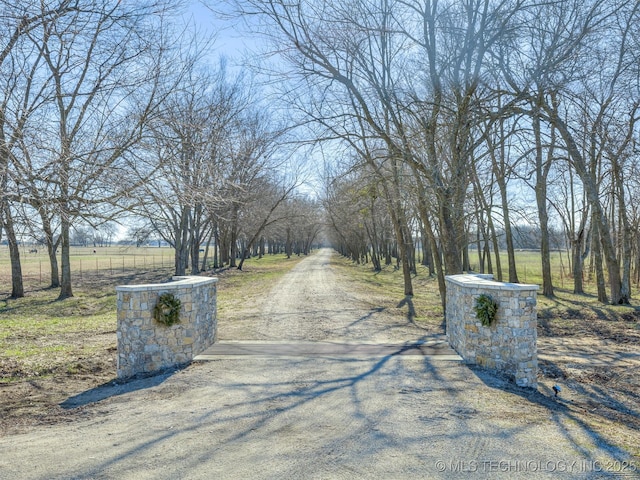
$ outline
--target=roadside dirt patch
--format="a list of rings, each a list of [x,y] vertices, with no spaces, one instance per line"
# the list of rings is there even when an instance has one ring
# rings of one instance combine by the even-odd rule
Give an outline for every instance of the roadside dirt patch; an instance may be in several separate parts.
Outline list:
[[[67,411],[61,408],[59,404],[68,398],[113,380],[115,376],[115,333],[110,340],[100,339],[106,344],[88,357],[72,359],[75,372],[70,373],[66,367],[57,367],[53,358],[51,370],[46,376],[36,377],[29,373],[28,366],[15,362],[4,361],[0,363],[0,376],[15,377],[23,376],[28,379],[6,383],[0,383],[0,436],[22,432],[32,427],[72,421],[79,416],[85,416],[81,410]],[[84,339],[77,338],[78,343]],[[70,359],[65,359],[66,365]]]
[[[132,283],[152,283],[166,281],[171,277],[168,269],[108,276],[84,273],[81,284],[74,286],[76,293],[94,292],[96,296],[112,297],[114,316],[109,325],[101,325],[93,330],[74,331],[45,336],[27,328],[11,335],[5,342],[20,351],[27,343],[40,352],[22,358],[0,355],[0,436],[24,431],[32,427],[73,421],[77,417],[86,415],[82,410],[68,411],[61,408],[59,404],[70,397],[115,380],[116,371],[115,285]],[[48,305],[54,315],[59,307],[55,300],[57,291],[45,289],[27,291],[28,297],[39,303]],[[79,308],[78,317],[88,313]]]
[[[594,421],[600,418],[612,421],[624,428],[640,431],[640,350],[631,342],[618,343],[614,340],[589,335],[585,336],[543,337],[538,339],[539,355],[539,386],[550,393],[554,385],[559,385],[562,389],[559,396],[562,402],[578,414]],[[640,435],[635,441],[640,449]],[[623,338],[630,338],[627,333]]]

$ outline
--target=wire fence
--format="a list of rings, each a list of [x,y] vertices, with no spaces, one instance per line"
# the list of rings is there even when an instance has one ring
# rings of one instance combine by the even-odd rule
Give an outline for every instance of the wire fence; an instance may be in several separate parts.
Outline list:
[[[73,282],[82,282],[90,278],[116,279],[123,276],[161,269],[170,269],[174,263],[173,249],[167,248],[151,248],[147,247],[124,249],[116,247],[95,248],[77,247],[72,249],[70,256],[71,277]],[[20,250],[23,282],[27,286],[33,288],[49,286],[51,282],[51,265],[46,250],[30,247],[25,247]],[[7,246],[0,246],[0,293],[11,289],[11,265]],[[61,261],[58,255],[58,268],[61,272]]]

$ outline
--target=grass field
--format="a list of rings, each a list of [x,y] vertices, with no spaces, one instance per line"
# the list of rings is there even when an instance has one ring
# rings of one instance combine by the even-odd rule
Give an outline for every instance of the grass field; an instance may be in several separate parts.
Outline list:
[[[10,299],[0,293],[0,434],[20,431],[24,427],[74,420],[74,414],[59,405],[68,398],[114,380],[116,361],[116,285],[166,281],[172,274],[172,256],[169,250],[115,248],[104,252],[89,249],[73,251],[75,297],[56,302],[58,291],[45,288],[36,277],[27,284],[27,297],[20,299]],[[625,365],[612,364],[605,367],[540,361],[539,383],[541,391],[558,381],[575,395],[558,409],[585,423],[613,444],[617,444],[640,457],[639,441],[640,419],[633,407],[640,395],[640,372]],[[562,345],[578,348],[586,342],[597,350],[616,351],[633,351],[640,342],[640,310],[633,306],[600,305],[593,294],[577,296],[571,293],[572,285],[560,268],[560,260],[555,258],[554,269],[557,296],[553,300],[538,296],[538,345],[559,340]],[[404,298],[401,271],[390,266],[375,274],[369,265],[357,265],[345,258],[335,256],[333,260],[334,269],[359,293],[359,298],[391,314],[403,316],[430,331],[443,331],[443,314],[436,280],[421,266],[413,279],[415,296]],[[229,269],[218,272],[218,319],[229,323],[270,291],[280,278],[302,259],[279,255],[247,260],[244,271]],[[522,282],[536,283],[540,281],[539,257],[533,252],[518,252],[519,275]],[[32,275],[46,258],[39,253],[25,261],[25,270]],[[0,266],[8,275],[8,261],[5,255],[0,258]],[[586,283],[587,291],[594,286]]]
[[[173,249],[166,247],[111,246],[94,248],[90,247],[71,247],[72,278],[76,284],[82,284],[84,277],[92,278],[98,276],[119,278],[125,275],[149,270],[169,268],[173,265]],[[39,248],[37,253],[29,253],[32,247],[22,247],[21,252],[21,262],[26,290],[39,289],[48,286],[50,278],[50,268],[47,254],[43,248]],[[531,283],[541,285],[542,280],[540,256],[538,252],[528,251],[517,251],[516,259],[520,283]],[[552,274],[554,286],[560,289],[573,290],[573,284],[567,252],[552,252],[551,256]],[[10,294],[11,273],[8,246],[0,246],[0,297]],[[584,287],[587,294],[596,294],[595,278],[586,271],[585,265]],[[504,279],[508,279],[506,254],[502,251],[501,256]],[[470,251],[470,264],[477,269],[479,262],[475,251]],[[633,285],[634,297],[640,292],[640,285]],[[420,274],[425,274],[421,269]]]
[[[116,285],[166,281],[173,272],[171,251],[132,249],[93,253],[92,249],[73,252],[78,269],[82,260],[82,277],[74,274],[74,297],[56,302],[58,291],[44,288],[36,279],[29,281],[26,298],[12,300],[0,293],[0,435],[18,433],[29,427],[76,420],[83,409],[67,410],[61,406],[65,400],[115,380],[116,354]],[[580,424],[588,431],[634,455],[634,461],[640,461],[640,416],[636,407],[640,394],[640,370],[623,363],[611,363],[605,366],[574,363],[568,359],[564,361],[539,361],[539,392],[535,398],[548,407],[550,413]],[[585,345],[598,352],[634,352],[640,343],[640,310],[633,306],[612,306],[599,304],[594,295],[573,295],[571,281],[560,271],[560,263],[557,257],[553,266],[557,297],[552,300],[538,296],[538,346],[558,345],[577,353]],[[332,263],[337,273],[359,293],[357,297],[390,314],[406,317],[428,331],[442,331],[443,316],[436,280],[421,266],[413,279],[415,296],[404,298],[401,271],[390,266],[375,274],[369,265],[357,265],[345,258],[334,256]],[[244,271],[229,269],[218,272],[218,317],[221,322],[231,322],[254,304],[254,300],[269,293],[278,280],[303,258],[279,255],[247,260]],[[539,283],[540,277],[537,254],[530,252],[517,252],[521,282]],[[47,260],[33,255],[25,264],[26,271],[39,273],[39,262]],[[561,383],[566,400],[556,401],[549,392],[554,383]],[[0,267],[8,271],[6,256],[1,256]],[[594,286],[586,283],[588,291]]]
[[[117,278],[122,275],[153,269],[169,267],[173,265],[173,249],[169,248],[124,246],[96,247],[71,247],[71,253],[70,257],[73,282],[80,285],[84,277],[104,276]],[[20,251],[24,285],[27,290],[38,289],[50,285],[50,265],[46,249],[37,247],[37,253],[29,253],[35,247],[23,247]],[[11,270],[8,246],[0,246],[0,297],[10,293],[11,277]],[[60,257],[58,256],[59,267],[60,269]]]
[[[515,251],[518,279],[522,283],[542,284],[542,271],[540,253],[535,251]],[[552,280],[555,287],[562,289],[573,290],[573,280],[570,265],[568,252],[560,252],[556,251],[551,253]],[[585,261],[584,282],[584,288],[587,293],[596,293],[595,277],[595,273],[589,274],[588,270],[589,264],[589,260]],[[508,280],[508,269],[506,252],[501,252],[501,259],[504,282]],[[471,266],[478,265],[477,254],[471,253]],[[634,285],[636,292],[639,290],[639,285]],[[493,275],[497,278],[497,274]]]
[[[568,274],[569,269],[566,263],[566,253],[561,257],[557,251],[552,254],[552,270],[555,298],[550,299],[538,294],[538,312],[543,324],[546,319],[554,318],[556,328],[575,327],[574,322],[562,320],[583,315],[585,319],[595,318],[614,321],[618,320],[633,319],[640,314],[640,310],[634,305],[604,305],[597,301],[595,279],[590,279],[585,271],[584,284],[585,295],[573,295],[573,280]],[[366,286],[376,298],[386,298],[388,302],[399,304],[403,296],[402,273],[391,265],[376,273],[372,272],[370,265],[355,265],[345,260],[341,268],[346,268],[358,283]],[[441,322],[443,314],[436,279],[428,276],[427,268],[418,265],[418,274],[413,276],[413,284],[414,296],[411,301],[416,320],[434,319]],[[538,252],[523,251],[515,253],[520,282],[541,285],[542,279],[540,257]],[[640,290],[633,284],[632,289],[632,304],[640,297]],[[506,266],[506,254],[503,263],[503,281],[509,280]],[[640,329],[640,325],[636,325],[635,329]]]
[[[573,280],[571,276],[566,253],[553,252],[551,260],[555,298],[548,299],[538,294],[538,307],[540,323],[544,324],[546,319],[554,318],[556,328],[575,328],[574,322],[568,322],[563,319],[583,316],[585,320],[593,318],[615,321],[635,318],[639,312],[635,306],[623,305],[604,305],[597,300],[597,289],[595,281],[595,274],[591,275],[587,272],[588,265],[585,265],[584,280],[583,286],[585,295],[573,295]],[[520,283],[542,284],[541,262],[539,252],[519,251],[516,255],[516,259]],[[640,296],[640,290],[636,283],[632,287],[632,304],[638,304],[637,300]],[[508,279],[507,271],[504,267],[504,280]],[[506,264],[506,255],[502,262]]]
[[[27,295],[20,299],[9,299],[7,285],[3,285],[0,297],[0,432],[17,431],[23,426],[63,421],[68,413],[58,405],[67,398],[115,379],[116,359],[116,285],[166,282],[173,274],[172,257],[167,249],[158,256],[158,250],[149,248],[144,256],[139,248],[135,252],[116,250],[109,264],[107,253],[97,251],[98,271],[83,270],[83,275],[74,275],[74,297],[57,302],[58,289],[47,289],[34,280],[27,284]],[[214,273],[221,280],[218,284],[218,316],[223,319],[240,302],[249,302],[253,296],[265,294],[278,279],[302,259],[297,257],[289,259],[282,255],[246,260],[242,273],[236,269],[227,269]],[[74,261],[79,265],[81,258],[83,266],[95,260],[90,251],[74,251]],[[123,255],[126,268],[112,271],[110,267],[116,259],[121,260]],[[41,260],[37,258],[25,263],[27,271],[33,272]],[[3,266],[7,265],[5,256]]]
[[[640,343],[640,308],[634,305],[617,306],[605,305],[597,301],[594,282],[585,282],[585,295],[573,295],[573,281],[561,270],[560,257],[555,253],[554,265],[555,298],[537,297],[538,317],[537,342],[539,350],[558,354],[554,359],[538,359],[538,392],[544,392],[542,397],[535,397],[550,409],[550,413],[578,423],[613,445],[617,445],[634,456],[636,464],[640,459],[640,413],[637,407],[640,396],[640,369],[626,360],[601,362],[617,352],[623,358],[637,354]],[[403,295],[402,272],[390,266],[374,274],[369,265],[356,265],[345,259],[336,260],[336,267],[349,278],[354,286],[368,292],[387,313],[395,311],[420,325],[429,324],[427,330],[442,326],[443,318],[436,280],[429,277],[423,266],[418,268],[418,274],[413,277],[414,296],[407,300]],[[540,257],[534,252],[518,252],[519,281],[536,284],[541,282]],[[562,384],[563,392],[561,400],[556,400],[551,389],[554,384]],[[574,355],[588,359],[596,357],[595,362],[576,363]],[[633,298],[637,298],[639,291],[634,287]]]

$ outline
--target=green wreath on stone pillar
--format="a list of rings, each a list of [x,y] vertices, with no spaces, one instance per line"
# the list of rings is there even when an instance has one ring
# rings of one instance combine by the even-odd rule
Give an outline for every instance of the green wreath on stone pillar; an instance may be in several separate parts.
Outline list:
[[[484,294],[480,294],[476,299],[474,309],[477,317],[480,321],[483,326],[488,327],[494,322],[498,308],[498,304],[490,295]]]
[[[181,301],[171,293],[165,293],[160,295],[156,304],[153,310],[153,316],[156,321],[164,325],[169,326],[180,322],[180,317]]]

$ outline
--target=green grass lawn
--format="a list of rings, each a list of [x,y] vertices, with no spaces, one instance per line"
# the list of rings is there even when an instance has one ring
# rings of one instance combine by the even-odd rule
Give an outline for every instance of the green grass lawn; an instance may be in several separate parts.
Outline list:
[[[333,264],[341,274],[346,276],[351,286],[367,293],[372,303],[372,307],[382,307],[392,312],[396,310],[402,311],[402,315],[409,316],[416,322],[427,322],[436,325],[441,325],[443,318],[443,310],[438,290],[437,278],[429,276],[427,268],[421,265],[417,265],[417,274],[412,276],[412,280],[414,295],[410,300],[405,298],[404,291],[403,275],[401,269],[396,269],[393,265],[385,266],[380,272],[373,272],[371,264],[358,265],[343,257],[335,256]]]
[[[58,291],[31,285],[25,298],[11,299],[0,296],[0,419],[0,425],[39,424],[43,418],[48,422],[60,417],[59,403],[72,396],[115,379],[116,355],[116,286],[124,284],[155,283],[169,279],[172,273],[172,266],[150,268],[129,269],[113,275],[102,272],[75,277],[73,298],[57,301]],[[607,345],[619,344],[636,345],[640,342],[640,311],[632,306],[615,306],[599,304],[593,295],[574,295],[565,283],[565,288],[557,287],[554,300],[538,296],[538,336],[604,339]],[[353,289],[359,300],[371,303],[372,308],[381,307],[387,312],[409,318],[427,330],[435,332],[443,331],[443,313],[436,279],[429,276],[427,270],[421,266],[413,277],[414,297],[404,297],[402,271],[389,266],[376,274],[369,265],[359,265],[335,254],[332,261],[336,274]],[[224,269],[214,274],[218,277],[218,310],[220,318],[231,319],[239,304],[250,305],[253,300],[267,295],[278,280],[305,257],[287,258],[283,255],[269,255],[261,259],[254,258],[246,261],[242,273],[236,269]],[[614,381],[591,375],[599,372],[579,371],[579,375],[590,374],[580,388],[607,389],[613,391],[620,399],[637,398],[637,380],[623,366],[607,368]],[[622,413],[609,409],[615,421],[610,421],[609,417],[592,416],[589,421],[603,423],[596,429],[629,444],[638,445],[632,423],[621,433],[627,419]],[[533,252],[519,252],[518,259],[522,280],[538,283],[537,258]]]
[[[116,321],[115,312],[115,290],[105,287],[98,289],[94,288],[86,290],[78,287],[75,297],[56,302],[57,290],[44,290],[32,292],[26,297],[19,299],[8,299],[0,300],[0,382],[8,382],[35,377],[40,377],[69,370],[78,369],[77,364],[98,351],[110,349],[99,340],[107,334],[112,334],[111,344],[115,342]]]

